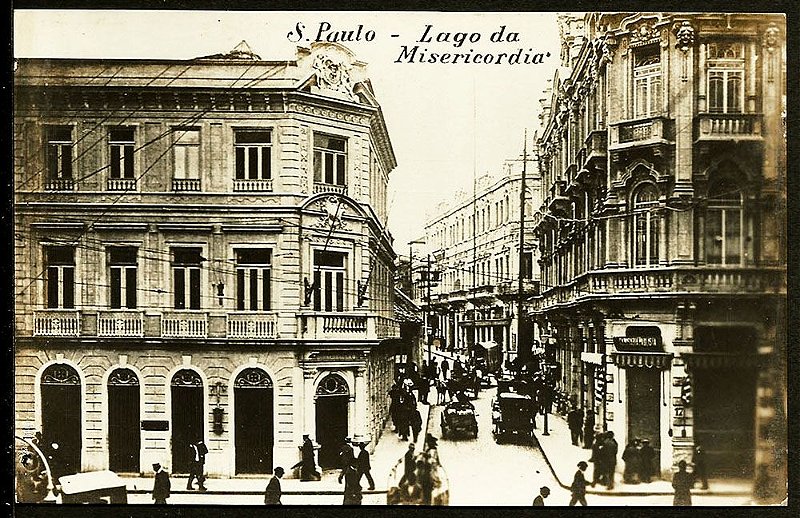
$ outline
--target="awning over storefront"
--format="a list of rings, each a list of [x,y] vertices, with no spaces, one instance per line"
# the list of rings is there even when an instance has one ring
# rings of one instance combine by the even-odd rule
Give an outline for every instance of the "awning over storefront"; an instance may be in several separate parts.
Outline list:
[[[618,367],[626,368],[629,367],[639,367],[665,369],[671,367],[672,353],[656,353],[634,352],[617,352],[612,354],[612,362]]]
[[[718,368],[756,368],[764,364],[769,355],[747,354],[704,353],[685,353],[680,356],[685,362],[688,369],[701,368],[699,369]]]
[[[494,341],[486,341],[482,342],[478,342],[478,344],[482,347],[487,350],[497,347],[498,344]]]

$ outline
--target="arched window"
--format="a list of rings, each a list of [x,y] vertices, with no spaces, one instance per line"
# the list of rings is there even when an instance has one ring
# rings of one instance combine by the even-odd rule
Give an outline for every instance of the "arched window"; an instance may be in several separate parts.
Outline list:
[[[659,227],[660,217],[656,210],[659,196],[657,188],[652,184],[645,184],[635,192],[633,200],[633,222],[632,226],[633,234],[632,238],[634,265],[639,266],[654,266],[658,264],[659,256]]]
[[[741,188],[734,182],[728,179],[721,179],[711,184],[708,194],[705,229],[705,240],[706,262],[709,264],[740,265],[743,257],[743,217]]]

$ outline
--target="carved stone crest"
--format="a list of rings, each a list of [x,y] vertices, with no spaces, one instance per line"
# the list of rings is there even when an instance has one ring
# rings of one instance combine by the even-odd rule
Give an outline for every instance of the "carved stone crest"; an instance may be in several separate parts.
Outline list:
[[[350,66],[344,62],[341,58],[326,53],[322,53],[316,56],[313,66],[318,87],[343,93],[354,99],[353,88],[350,77]]]
[[[778,45],[779,37],[780,30],[775,23],[770,23],[769,27],[765,30],[764,39],[764,43],[766,48],[768,52],[772,53]]]
[[[695,30],[689,21],[684,21],[676,27],[676,36],[677,40],[676,47],[685,53],[692,47],[694,46],[695,40]]]

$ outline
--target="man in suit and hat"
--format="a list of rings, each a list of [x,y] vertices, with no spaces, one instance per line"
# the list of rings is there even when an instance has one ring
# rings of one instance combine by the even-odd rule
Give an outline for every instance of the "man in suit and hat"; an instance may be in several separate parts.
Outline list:
[[[589,465],[584,461],[580,461],[578,464],[578,469],[575,474],[574,479],[570,488],[572,493],[571,499],[568,506],[573,506],[579,502],[582,506],[587,506],[586,497],[586,480],[583,474]]]
[[[274,468],[274,475],[270,480],[265,490],[265,505],[281,505],[280,499],[282,494],[281,490],[280,479],[284,474],[284,470],[281,466]]]
[[[548,497],[550,493],[550,489],[546,486],[540,487],[540,494],[536,496],[533,502],[532,506],[544,506],[544,499]]]
[[[202,440],[198,440],[198,441],[189,445],[191,458],[190,459],[189,476],[187,482],[187,490],[192,490],[193,488],[192,483],[195,477],[198,483],[198,489],[201,491],[206,491],[204,484],[205,479],[204,474],[204,469],[205,457],[208,452],[208,449]]]
[[[371,468],[369,452],[366,450],[367,442],[362,441],[358,443],[359,449],[358,456],[356,460],[356,464],[361,476],[365,476],[369,485],[368,490],[375,490],[375,484],[370,472]]]
[[[316,470],[316,465],[314,455],[314,445],[310,438],[309,434],[303,434],[303,443],[300,448],[301,454],[301,460],[291,468],[293,469],[300,467],[301,471],[300,478],[301,481],[318,481],[321,477],[320,473]]]
[[[155,504],[160,505],[166,505],[166,499],[170,497],[171,482],[170,484],[169,474],[165,471],[159,463],[154,463],[152,467],[155,473],[155,478],[152,496]]]

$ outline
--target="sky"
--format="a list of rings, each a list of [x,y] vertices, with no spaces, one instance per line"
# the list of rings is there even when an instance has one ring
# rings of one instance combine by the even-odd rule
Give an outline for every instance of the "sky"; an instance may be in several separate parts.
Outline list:
[[[359,12],[196,11],[44,10],[15,10],[14,15],[14,56],[21,57],[127,58],[184,59],[230,51],[243,39],[264,59],[293,59],[296,45],[307,45],[321,35],[323,41],[353,30],[353,38],[360,32],[360,41],[340,41],[367,64],[367,73],[383,111],[398,165],[390,174],[388,227],[394,238],[395,251],[403,255],[410,241],[424,236],[424,223],[439,203],[451,200],[459,189],[471,192],[474,175],[499,174],[504,160],[521,156],[526,128],[529,146],[538,127],[539,101],[558,64],[559,44],[556,13]],[[420,52],[444,54],[513,54],[522,49],[520,56],[541,54],[536,63],[499,64],[456,63],[410,63],[401,58],[404,47],[410,50],[417,44]],[[491,37],[505,26],[499,40]],[[297,41],[298,24],[303,36]]]

